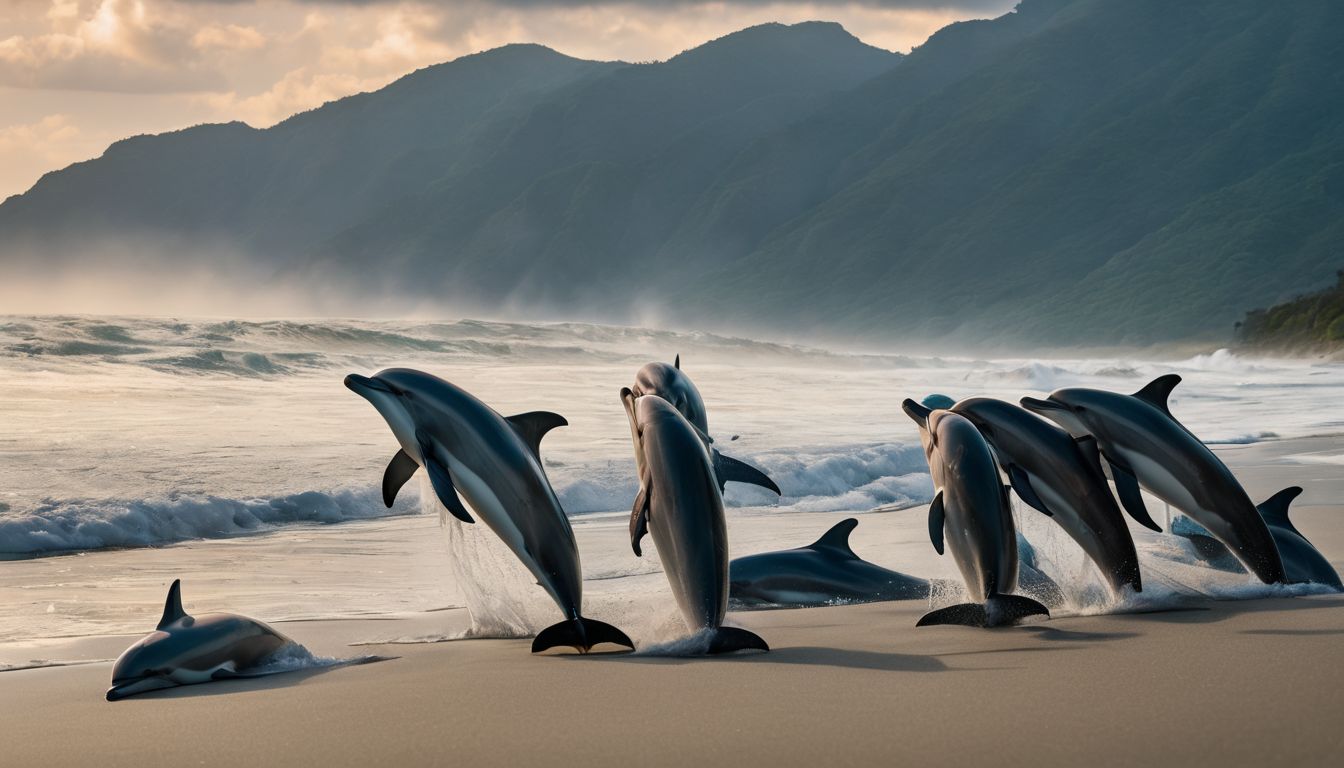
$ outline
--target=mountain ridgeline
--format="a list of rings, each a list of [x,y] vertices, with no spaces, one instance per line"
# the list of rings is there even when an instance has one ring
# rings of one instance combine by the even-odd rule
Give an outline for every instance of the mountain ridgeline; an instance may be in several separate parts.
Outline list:
[[[1344,237],[1344,6],[1324,0],[1269,4],[1258,0],[1028,0],[998,19],[952,24],[904,57],[865,45],[833,23],[751,27],[654,65],[580,61],[534,45],[509,46],[418,71],[378,91],[334,102],[261,131],[235,122],[119,141],[100,158],[46,175],[33,189],[0,205],[0,260],[41,271],[126,259],[128,268],[210,268],[221,246],[286,284],[433,300],[449,315],[468,305],[528,316],[616,321],[656,319],[676,325],[875,342],[1105,344],[1227,339],[1247,308],[1272,304],[1330,283]],[[109,249],[116,241],[160,246]]]

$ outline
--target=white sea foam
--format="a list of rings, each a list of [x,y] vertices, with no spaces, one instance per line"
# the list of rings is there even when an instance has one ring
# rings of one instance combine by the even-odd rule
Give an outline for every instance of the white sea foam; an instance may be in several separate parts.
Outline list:
[[[305,492],[273,498],[236,499],[188,495],[160,499],[46,500],[27,510],[9,509],[0,514],[0,553],[31,555],[113,547],[143,547],[192,539],[225,537],[258,532],[293,523],[334,523],[412,512],[413,508],[405,503],[386,510],[372,489],[327,492]]]

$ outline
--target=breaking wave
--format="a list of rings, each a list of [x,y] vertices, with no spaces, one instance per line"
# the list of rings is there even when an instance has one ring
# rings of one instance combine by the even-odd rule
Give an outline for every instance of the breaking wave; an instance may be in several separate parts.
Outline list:
[[[32,509],[22,510],[13,508],[0,512],[0,555],[39,555],[92,549],[145,547],[194,539],[221,538],[265,531],[282,525],[298,523],[333,523],[411,513],[416,509],[401,502],[388,511],[382,504],[377,489],[336,491],[327,493],[311,491],[270,498],[234,499],[205,495],[185,495],[161,499],[129,500],[45,500]]]

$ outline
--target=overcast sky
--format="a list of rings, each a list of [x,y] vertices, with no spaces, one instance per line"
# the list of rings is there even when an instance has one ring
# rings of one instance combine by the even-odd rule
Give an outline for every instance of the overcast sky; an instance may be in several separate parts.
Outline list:
[[[26,190],[44,172],[99,155],[111,141],[130,135],[175,129],[203,122],[242,120],[259,127],[342,96],[379,87],[416,68],[512,42],[538,42],[577,57],[637,61],[660,60],[736,29],[768,21],[835,20],[869,44],[905,52],[951,21],[1000,15],[1017,0],[877,0],[800,2],[653,0],[189,0],[0,0],[0,198]]]

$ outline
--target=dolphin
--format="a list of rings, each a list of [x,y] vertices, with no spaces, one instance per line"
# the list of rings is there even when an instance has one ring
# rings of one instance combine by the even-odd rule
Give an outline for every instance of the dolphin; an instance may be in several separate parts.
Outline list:
[[[654,362],[644,365],[636,374],[634,385],[631,389],[636,398],[649,394],[654,394],[664,399],[675,408],[701,433],[707,436],[709,432],[707,424],[707,410],[700,392],[693,382],[680,368],[680,357],[678,353],[672,365],[660,362]]]
[[[849,546],[849,536],[859,523],[856,518],[848,518],[836,524],[812,544],[800,548],[756,554],[734,559],[729,564],[730,604],[735,608],[803,607],[853,603],[922,599],[928,596],[929,584],[926,580],[889,570],[860,559]]]
[[[114,663],[111,686],[106,693],[107,701],[114,701],[149,691],[239,676],[293,641],[261,622],[233,614],[209,614],[198,617],[189,616],[182,607],[179,579],[170,586],[162,616],[155,630],[126,649]]]
[[[1076,442],[1067,432],[1013,404],[990,398],[971,398],[958,402],[951,410],[972,422],[986,439],[1019,497],[1032,507],[1052,517],[1098,567],[1113,593],[1119,595],[1125,586],[1139,593],[1142,589],[1139,562],[1132,536],[1112,495],[1102,470],[1095,440],[1086,437]],[[1139,522],[1157,528],[1146,515]]]
[[[418,467],[425,467],[438,499],[451,514],[466,523],[474,523],[459,494],[525,565],[567,618],[541,631],[532,642],[533,653],[559,646],[571,646],[583,654],[601,642],[634,647],[628,636],[614,626],[582,617],[582,574],[579,554],[572,528],[540,464],[539,441],[551,428],[568,424],[562,416],[547,412],[531,412],[505,418],[463,389],[432,375],[411,369],[387,369],[370,378],[351,373],[344,382],[348,388],[371,402],[390,426],[401,447],[386,469],[382,485],[385,504],[390,507],[397,493]]]
[[[1258,505],[1257,509],[1268,526],[1281,557],[1289,583],[1317,583],[1344,591],[1344,584],[1331,564],[1292,523],[1288,516],[1288,510],[1291,503],[1303,490],[1295,486],[1284,489]],[[1195,546],[1198,554],[1209,566],[1222,570],[1243,571],[1231,552],[1196,523],[1180,516],[1172,523],[1172,533],[1188,538]]]
[[[622,400],[627,389],[637,398],[647,395],[656,395],[672,405],[694,428],[705,443],[713,459],[721,491],[729,481],[758,485],[780,495],[780,489],[764,472],[744,462],[724,455],[712,446],[713,439],[708,433],[706,408],[698,389],[693,382],[680,368],[680,356],[677,354],[673,365],[659,362],[648,363],[637,372],[634,387],[622,389]],[[636,451],[637,470],[642,477],[642,456]],[[637,444],[638,440],[632,435],[632,441]]]
[[[1005,486],[1001,485],[992,451],[981,434],[967,418],[948,410],[930,410],[908,398],[901,404],[906,414],[919,425],[936,492],[929,511],[929,533],[936,552],[943,554],[945,540],[960,570],[973,603],[954,605],[925,614],[916,625],[957,624],[988,627],[1010,624],[1031,615],[1049,615],[1048,609],[1033,599],[1011,594],[1017,586],[1019,567],[1015,527]]]
[[[728,599],[728,546],[724,508],[711,457],[695,428],[670,403],[653,394],[636,399],[628,389],[622,394],[635,418],[636,448],[643,456],[643,475],[631,514],[631,545],[636,555],[642,555],[640,542],[645,532],[651,533],[683,618],[691,632],[708,632],[710,655],[748,649],[770,650],[764,640],[748,630],[722,626]]]
[[[1092,436],[1108,463],[1122,503],[1137,517],[1143,506],[1140,484],[1202,525],[1264,583],[1283,583],[1286,578],[1283,563],[1270,531],[1246,493],[1227,467],[1170,413],[1166,400],[1181,378],[1170,373],[1157,378],[1131,396],[1088,388],[1057,389],[1044,400],[1027,397],[1020,401],[1025,408],[1053,420],[1077,438]]]

